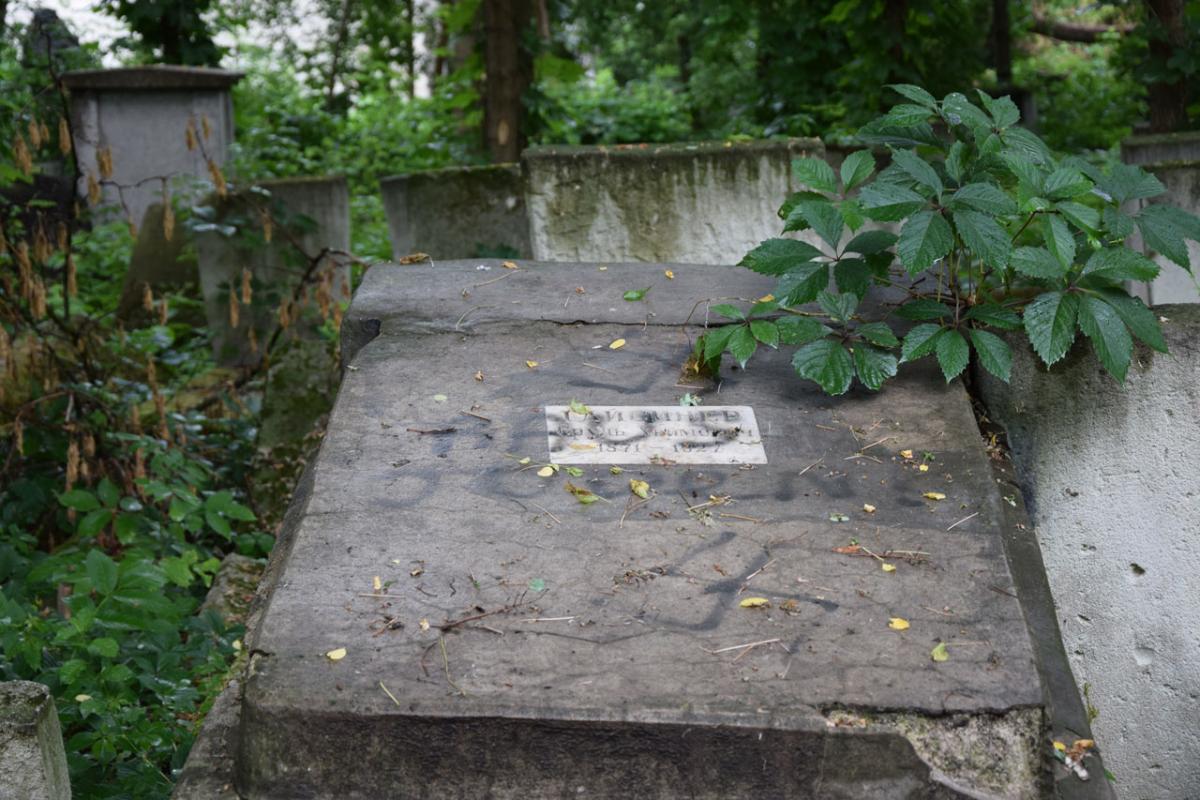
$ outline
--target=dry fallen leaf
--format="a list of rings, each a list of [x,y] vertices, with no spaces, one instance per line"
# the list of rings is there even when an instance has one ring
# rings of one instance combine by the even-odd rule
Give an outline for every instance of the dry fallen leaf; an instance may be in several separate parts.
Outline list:
[[[577,486],[568,481],[564,487],[565,491],[573,495],[581,504],[590,505],[600,499],[598,495],[585,488]]]
[[[622,474],[624,470],[618,466],[611,466],[609,470],[611,475],[618,475]]]
[[[79,703],[82,703],[92,699],[92,696],[85,694],[79,694],[75,696],[74,700]]]
[[[517,264],[511,261],[504,261],[501,266],[506,269],[513,270],[519,269],[518,268]]]
[[[540,477],[552,477],[556,472],[556,468],[552,465],[547,465],[540,469],[536,474]]]
[[[894,564],[888,563],[883,563],[881,566],[882,571],[889,573],[895,572],[896,568]]]
[[[752,608],[765,608],[770,607],[770,602],[767,598],[759,597],[749,597],[740,601],[739,606],[742,608],[754,609]]]
[[[373,592],[380,592],[382,588],[382,584],[380,576],[373,576]]]
[[[430,630],[430,624],[427,618],[422,618],[419,622],[419,627],[422,632]]]
[[[528,465],[531,461],[531,457],[526,456],[518,460],[518,463],[522,465]]]
[[[591,410],[588,406],[577,400],[572,399],[568,405],[569,413],[574,413],[581,416],[587,416],[591,414]]]
[[[910,624],[906,619],[897,617],[890,618],[888,627],[891,629],[900,631],[909,629]]]
[[[1063,742],[1055,740],[1053,743],[1054,750],[1065,753],[1067,749],[1065,744]]]
[[[918,468],[920,472],[928,472],[930,467],[926,464],[921,464]]]
[[[931,500],[938,501],[944,500],[946,497],[945,493],[930,491],[923,493],[923,497]]]
[[[626,344],[626,340],[623,338],[619,338],[610,343],[609,348],[610,349],[614,350],[622,348]]]
[[[432,261],[431,257],[428,254],[420,252],[415,252],[402,257],[398,259],[398,263],[404,265],[419,263],[427,260]]]
[[[909,459],[913,458],[913,451],[910,449],[900,450],[899,453],[900,456],[905,459]]]
[[[933,648],[930,655],[932,660],[936,662],[944,662],[948,660],[949,656],[946,644],[943,641]]]
[[[539,362],[532,360],[525,360],[525,364],[529,369],[533,369],[539,366]]]
[[[668,269],[664,271],[664,275],[670,280],[673,280],[675,276],[673,271]]]
[[[643,499],[648,499],[650,492],[650,486],[648,482],[636,479],[630,479],[630,489],[633,494]]]
[[[593,450],[598,448],[598,444],[594,443],[584,443],[570,442],[568,446],[571,449],[581,451]]]
[[[600,266],[599,268],[598,266],[598,271],[607,271],[608,267],[606,266]]]
[[[342,647],[329,651],[324,655],[331,661],[339,661],[346,657],[347,653],[346,648]]]
[[[484,379],[484,375],[481,370],[474,373],[474,380],[482,382]]]
[[[790,615],[798,615],[800,612],[800,604],[794,599],[789,599],[780,604],[781,609]]]
[[[862,549],[860,545],[847,545],[849,546],[838,547],[833,549],[833,552],[840,554],[852,555],[860,553]]]
[[[863,504],[863,511],[866,513],[873,513],[877,510],[875,505],[870,504]]]

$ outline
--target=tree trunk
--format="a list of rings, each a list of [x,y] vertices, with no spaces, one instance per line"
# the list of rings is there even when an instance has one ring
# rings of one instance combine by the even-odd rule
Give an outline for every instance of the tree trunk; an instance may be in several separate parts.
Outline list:
[[[993,61],[998,83],[1002,89],[1010,89],[1012,82],[1011,28],[1008,0],[993,0],[992,32]]]
[[[1149,44],[1150,58],[1160,64],[1167,64],[1175,53],[1183,51],[1187,46],[1187,35],[1184,23],[1184,10],[1185,0],[1146,0],[1147,12],[1152,21],[1157,21],[1159,30],[1152,28]],[[1150,110],[1150,124],[1152,133],[1170,132],[1184,129],[1187,124],[1187,88],[1185,79],[1179,77],[1174,80],[1152,83],[1147,87]]]
[[[485,54],[484,143],[492,162],[510,162],[518,160],[523,145],[521,127],[523,112],[522,96],[532,80],[532,61],[526,48],[522,46],[522,36],[532,22],[534,9],[531,0],[484,0]]]
[[[333,109],[336,92],[337,81],[340,72],[342,55],[348,36],[352,4],[352,0],[343,0],[339,22],[336,36],[332,46],[331,61],[326,90],[326,107],[329,111]]]
[[[414,0],[404,0],[404,10],[407,29],[407,50],[406,57],[407,77],[406,90],[410,101],[415,99],[416,75],[416,62],[415,41],[416,37]]]

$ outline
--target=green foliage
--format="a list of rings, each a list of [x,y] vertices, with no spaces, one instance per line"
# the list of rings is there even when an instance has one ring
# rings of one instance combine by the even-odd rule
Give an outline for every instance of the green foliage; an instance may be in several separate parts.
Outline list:
[[[759,347],[796,346],[793,364],[797,372],[833,395],[848,392],[854,378],[875,391],[904,363],[934,357],[947,382],[964,373],[973,351],[984,370],[1007,381],[1013,360],[1009,342],[995,332],[1021,331],[1047,366],[1063,359],[1081,332],[1106,370],[1122,383],[1131,362],[1134,338],[1159,351],[1167,349],[1154,315],[1124,288],[1126,281],[1149,281],[1159,273],[1158,263],[1124,245],[1135,227],[1152,249],[1190,272],[1186,240],[1200,241],[1200,218],[1168,205],[1150,204],[1131,217],[1121,211],[1122,203],[1158,196],[1165,190],[1155,177],[1134,166],[1114,164],[1105,172],[1077,158],[1057,159],[1037,136],[1016,125],[1020,116],[1011,100],[978,93],[978,104],[955,92],[939,101],[918,86],[892,87],[909,101],[859,131],[864,144],[888,146],[891,163],[875,175],[869,150],[849,155],[838,174],[822,160],[809,158],[794,161],[794,174],[805,188],[788,198],[780,210],[784,231],[810,231],[816,240],[769,239],[747,254],[740,265],[778,280],[771,302],[758,302],[747,312],[729,304],[711,308],[734,323],[707,332],[697,350],[713,373],[726,351],[744,368]],[[894,310],[873,300],[861,308],[873,284],[898,295]],[[865,228],[867,221],[891,224],[900,232]],[[800,308],[815,301],[817,310]]]

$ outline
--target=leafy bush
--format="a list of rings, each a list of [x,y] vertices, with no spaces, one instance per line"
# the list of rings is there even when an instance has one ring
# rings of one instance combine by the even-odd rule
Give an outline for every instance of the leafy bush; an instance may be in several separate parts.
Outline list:
[[[1124,245],[1136,228],[1148,246],[1189,271],[1186,239],[1200,240],[1200,219],[1174,207],[1154,203],[1131,215],[1124,204],[1162,194],[1161,182],[1138,167],[1116,163],[1106,173],[1078,158],[1056,159],[1038,137],[1017,125],[1020,113],[1008,97],[995,99],[980,91],[981,108],[956,92],[939,101],[918,86],[894,85],[907,100],[859,132],[863,143],[889,146],[891,163],[875,176],[876,158],[869,149],[850,154],[841,165],[840,176],[823,160],[808,158],[793,163],[796,178],[808,188],[789,197],[780,210],[784,232],[812,230],[820,244],[786,238],[770,239],[746,255],[740,265],[779,280],[774,293],[745,312],[727,304],[712,309],[737,323],[710,331],[697,343],[696,358],[714,373],[725,351],[744,367],[759,346],[795,345],[794,368],[832,395],[846,393],[854,378],[873,391],[896,373],[898,364],[934,356],[948,382],[963,372],[973,351],[984,369],[1003,380],[1010,378],[1011,346],[997,332],[1022,331],[1046,366],[1061,360],[1081,331],[1108,372],[1122,382],[1131,360],[1134,337],[1160,352],[1167,349],[1155,316],[1125,289],[1125,281],[1151,281],[1160,271],[1154,260]],[[898,296],[895,310],[877,319],[857,313],[871,285],[890,287]],[[901,339],[885,319],[893,313],[901,321],[916,323]],[[898,233],[864,227],[868,221],[901,226]],[[816,300],[819,312],[798,308]]]

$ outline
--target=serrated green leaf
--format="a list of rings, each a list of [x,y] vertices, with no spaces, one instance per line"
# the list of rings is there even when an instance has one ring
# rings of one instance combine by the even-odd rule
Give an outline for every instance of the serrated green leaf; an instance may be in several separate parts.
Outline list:
[[[821,250],[806,242],[791,239],[773,238],[765,241],[744,256],[738,265],[763,275],[781,275],[794,268],[821,256]]]
[[[965,175],[967,152],[965,144],[961,141],[955,141],[951,146],[947,154],[944,164],[947,174],[951,177],[954,182],[961,184]]]
[[[1124,382],[1132,354],[1132,338],[1124,323],[1113,307],[1099,298],[1089,295],[1083,295],[1079,301],[1078,314],[1079,329],[1090,339],[1099,359],[1108,372],[1114,376],[1120,383]]]
[[[906,302],[897,309],[896,314],[903,319],[914,321],[934,320],[947,318],[953,315],[953,310],[944,304],[929,298],[916,298]]]
[[[1028,190],[1032,195],[1040,195],[1045,181],[1045,175],[1038,165],[1028,159],[1025,155],[1006,150],[1000,156],[1002,161],[1008,168]]]
[[[1179,208],[1165,205],[1149,205],[1142,210],[1135,220],[1146,244],[1151,248],[1185,269],[1191,271],[1186,238],[1200,243],[1200,219]]]
[[[774,349],[779,343],[779,332],[774,322],[763,320],[754,320],[750,322],[750,329],[752,334],[757,341]]]
[[[1021,327],[1021,318],[1013,311],[994,304],[983,304],[972,308],[966,313],[965,318],[1005,330],[1015,330]]]
[[[843,160],[840,171],[844,191],[848,192],[868,179],[875,170],[876,162],[870,151],[862,150],[851,153]]]
[[[947,330],[938,339],[935,346],[936,357],[947,383],[960,374],[965,368],[969,361],[969,347],[964,337],[956,330]]]
[[[792,171],[795,178],[800,182],[818,191],[831,194],[837,192],[837,179],[832,168],[824,159],[805,157],[792,160]]]
[[[709,309],[710,311],[726,318],[736,320],[746,320],[746,315],[742,310],[730,304],[714,304]]]
[[[855,329],[856,333],[868,341],[876,345],[887,348],[898,346],[900,342],[887,324],[882,322],[873,322],[860,325]]]
[[[1018,108],[1008,95],[995,99],[981,90],[977,90],[981,103],[991,116],[996,128],[1006,128],[1017,123],[1020,119],[1020,113]]]
[[[849,241],[843,250],[864,255],[871,255],[881,252],[894,245],[897,239],[896,235],[890,232],[881,230],[869,230],[859,234]]]
[[[968,329],[968,335],[979,359],[979,363],[990,373],[1006,383],[1010,380],[1012,356],[1011,348],[1002,338],[990,332],[976,328]]]
[[[940,198],[944,190],[942,181],[932,166],[913,151],[905,150],[892,150],[893,164],[918,183],[930,189]]]
[[[957,190],[947,202],[952,209],[966,208],[987,213],[993,215],[1006,215],[1015,213],[1017,209],[1016,203],[1005,192],[995,185],[977,182],[968,184]]]
[[[913,361],[932,353],[936,347],[938,341],[946,330],[939,324],[926,323],[913,327],[904,338],[901,351],[901,363]]]
[[[792,193],[783,203],[777,213],[780,218],[786,220],[797,205],[804,200],[818,200],[827,199],[821,193],[804,190]]]
[[[1011,240],[1008,234],[992,217],[977,211],[963,210],[954,213],[953,218],[959,234],[968,249],[976,255],[986,266],[1001,269],[1007,267],[1011,250]]]
[[[1108,173],[1099,181],[1098,188],[1113,199],[1119,205],[1134,200],[1157,196],[1165,192],[1165,188],[1158,178],[1135,165],[1116,162]]]
[[[1100,223],[1100,213],[1094,209],[1076,202],[1065,201],[1056,204],[1055,207],[1066,219],[1077,227],[1089,233],[1094,233],[1098,230]]]
[[[853,233],[859,230],[867,220],[860,204],[856,198],[849,198],[841,201],[838,205],[839,210],[847,228]]]
[[[1021,247],[1012,252],[1009,263],[1019,273],[1036,278],[1054,280],[1062,278],[1066,273],[1066,267],[1046,249],[1041,247]]]
[[[1040,138],[1028,130],[1020,127],[1010,127],[1002,133],[1001,137],[1006,148],[1039,164],[1050,164],[1053,159],[1050,149]]]
[[[751,317],[771,313],[779,309],[779,303],[774,300],[756,302],[749,311],[747,316]]]
[[[827,339],[821,339],[809,343],[798,349],[793,358],[793,366],[797,373],[803,377],[818,383],[827,394],[834,395],[842,395],[849,389],[855,370],[851,356],[840,343]]]
[[[59,495],[59,502],[64,506],[79,511],[87,512],[99,508],[100,504],[98,500],[94,494],[86,490],[80,489],[74,489]]]
[[[1090,193],[1093,183],[1077,170],[1067,167],[1060,167],[1052,172],[1046,179],[1041,191],[1052,200],[1064,200]]]
[[[744,368],[757,349],[757,343],[749,327],[745,325],[738,325],[726,344],[727,348],[740,367]]]
[[[97,486],[97,495],[103,505],[109,508],[115,508],[120,500],[120,493],[116,486],[107,478],[103,478]]]
[[[872,273],[868,264],[860,259],[842,259],[836,263],[833,270],[835,283],[839,292],[848,292],[861,298],[865,296],[869,288]]]
[[[853,347],[853,359],[858,378],[862,384],[872,391],[877,391],[887,379],[895,376],[897,371],[897,361],[894,355],[868,345],[860,344]]]
[[[812,318],[792,316],[779,319],[776,324],[780,339],[780,343],[795,346],[801,345],[820,338],[832,332],[830,328]]]
[[[937,105],[937,101],[934,96],[921,87],[909,84],[888,84],[887,86],[906,98],[930,109],[936,109]]]
[[[953,235],[949,223],[939,214],[929,211],[921,211],[911,216],[902,229],[897,244],[897,252],[901,261],[909,275],[914,275],[929,268],[933,263],[947,254],[953,245]]]
[[[1116,208],[1112,207],[1105,207],[1102,212],[1102,218],[1104,226],[1112,236],[1118,239],[1125,239],[1134,232],[1134,221],[1132,217]]]
[[[834,205],[826,201],[802,201],[792,213],[800,214],[816,233],[836,251],[845,224],[841,213]]]
[[[1165,353],[1169,351],[1161,330],[1159,322],[1155,314],[1143,304],[1139,298],[1132,297],[1122,289],[1105,289],[1098,292],[1099,296],[1113,308],[1135,337],[1153,349]]]
[[[943,100],[941,113],[943,118],[951,125],[964,125],[972,130],[975,135],[979,136],[990,130],[993,124],[990,116],[971,103],[965,95],[956,92],[948,95]]]
[[[1088,260],[1082,272],[1083,277],[1094,276],[1116,281],[1132,280],[1137,281],[1149,281],[1154,279],[1160,271],[1159,265],[1142,254],[1124,247],[1114,247],[1097,250]]]
[[[911,189],[896,184],[882,183],[878,180],[862,189],[859,198],[865,213],[869,218],[878,221],[897,221],[905,218],[924,207],[927,203],[926,199]]]
[[[928,121],[934,112],[929,108],[919,105],[902,103],[892,107],[886,115],[886,120],[891,124],[906,128],[915,126]]]
[[[118,643],[115,639],[108,637],[95,638],[89,643],[87,648],[92,654],[107,658],[116,658],[119,653],[119,647]]]
[[[703,357],[705,362],[711,362],[719,358],[726,349],[730,338],[739,326],[730,325],[719,328],[711,329],[703,336],[704,342]]]
[[[111,509],[105,508],[100,508],[89,512],[79,520],[77,531],[81,536],[88,537],[93,537],[100,533],[109,523],[113,518],[115,512]]]
[[[817,301],[822,310],[834,320],[840,322],[848,321],[858,304],[859,298],[853,294],[834,294],[827,291],[823,291],[818,294]]]
[[[1027,306],[1024,313],[1024,325],[1033,349],[1047,366],[1053,365],[1065,355],[1075,339],[1078,299],[1076,295],[1055,291],[1040,295]]]
[[[1048,215],[1042,218],[1042,231],[1047,250],[1060,262],[1064,269],[1070,269],[1074,261],[1076,250],[1076,245],[1074,237],[1063,218],[1057,215]]]
[[[795,267],[782,276],[774,293],[782,305],[793,306],[812,302],[820,291],[826,288],[829,282],[829,269],[827,264],[818,262],[809,262]]]
[[[109,595],[115,590],[118,580],[118,566],[116,562],[98,548],[92,548],[84,561],[85,572],[94,590],[101,595]]]

